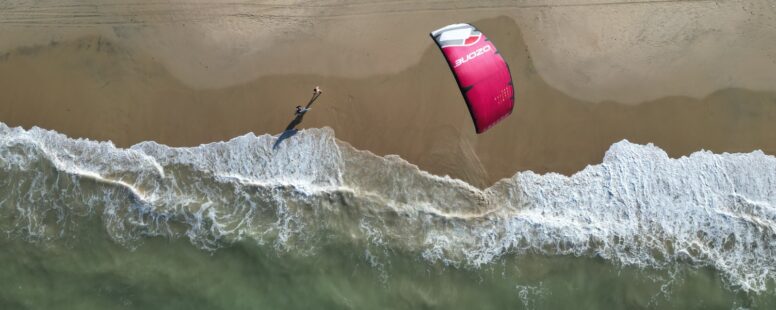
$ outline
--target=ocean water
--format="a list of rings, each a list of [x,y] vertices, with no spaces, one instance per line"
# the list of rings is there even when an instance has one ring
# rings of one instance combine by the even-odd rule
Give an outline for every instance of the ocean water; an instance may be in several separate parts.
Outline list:
[[[332,129],[306,129],[278,143],[277,136],[247,134],[227,141],[179,149],[147,141],[122,150],[111,143],[69,138],[56,132],[38,128],[10,128],[0,122],[0,280],[0,309],[104,309],[108,308],[223,309],[403,309],[414,308],[447,309],[774,308],[776,304],[776,158],[758,151],[744,154],[715,154],[703,151],[674,160],[658,147],[621,141],[611,146],[600,164],[590,166],[572,176],[520,172],[483,190],[459,180],[429,174],[396,156],[380,157],[337,140]]]

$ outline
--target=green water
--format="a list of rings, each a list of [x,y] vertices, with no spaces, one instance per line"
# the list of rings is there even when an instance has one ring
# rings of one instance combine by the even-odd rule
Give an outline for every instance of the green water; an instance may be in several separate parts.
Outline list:
[[[243,136],[224,143],[180,150],[153,144],[141,145],[143,151],[117,149],[111,145],[70,139],[50,131],[0,128],[0,177],[0,309],[650,309],[776,309],[776,287],[773,283],[774,241],[776,158],[757,153],[716,155],[704,153],[673,161],[655,147],[619,143],[608,153],[607,162],[570,177],[526,173],[482,191],[455,180],[428,175],[397,159],[388,160],[340,146],[328,130],[297,134],[298,146],[280,154],[271,153],[271,137]],[[289,160],[301,158],[311,166],[287,165]]]
[[[375,261],[359,251],[334,242],[310,254],[280,252],[271,246],[262,246],[244,240],[212,252],[199,250],[184,239],[147,238],[134,250],[115,244],[96,228],[87,234],[63,240],[30,242],[13,238],[3,238],[0,259],[0,309],[286,309],[625,309],[648,308],[668,309],[751,308],[774,309],[776,298],[771,294],[748,294],[727,286],[715,271],[681,267],[670,270],[661,270],[617,267],[598,259],[533,255],[507,257],[480,268],[460,268],[430,263],[414,255],[386,250],[388,254]]]

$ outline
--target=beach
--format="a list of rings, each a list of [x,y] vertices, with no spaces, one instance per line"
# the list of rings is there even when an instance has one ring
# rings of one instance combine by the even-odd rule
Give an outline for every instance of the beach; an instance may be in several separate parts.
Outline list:
[[[355,5],[211,5],[183,2],[165,5],[136,3],[99,6],[105,16],[63,19],[69,13],[90,8],[63,6],[25,10],[25,6],[7,8],[3,16],[6,27],[17,30],[3,34],[4,50],[0,80],[3,121],[12,126],[40,126],[73,136],[110,141],[125,147],[148,139],[177,147],[224,140],[247,132],[279,134],[293,118],[293,107],[306,102],[313,86],[319,85],[326,91],[300,128],[332,127],[340,139],[377,154],[396,154],[432,173],[457,177],[482,187],[522,170],[570,174],[599,161],[610,144],[623,139],[640,143],[654,143],[677,157],[703,148],[717,152],[741,152],[759,149],[773,155],[773,88],[773,47],[755,33],[738,36],[724,24],[701,14],[707,11],[735,17],[758,3],[743,5],[696,2],[624,4],[591,8],[582,4],[554,7],[535,0],[510,5],[496,1],[478,8],[443,10],[430,4],[378,3]],[[443,58],[426,34],[432,29],[463,19],[473,22],[495,42],[511,67],[517,94],[514,116],[486,134],[475,136],[463,101]],[[688,16],[691,27],[642,29],[644,40],[630,35],[641,17],[671,9],[675,15]],[[603,29],[600,21],[575,33],[570,30],[591,17],[567,18],[574,13],[614,15],[612,24],[628,30]],[[745,57],[712,57],[715,53],[730,52],[731,40],[752,42],[737,47]],[[649,36],[674,44],[662,49]],[[751,28],[769,19],[749,20]],[[616,45],[619,35],[632,42]],[[557,47],[567,37],[568,47]],[[628,68],[612,63],[627,61]],[[274,13],[291,15],[285,20]],[[682,39],[672,43],[670,35]]]
[[[71,289],[85,301],[66,305],[99,308],[119,301],[131,309],[163,304],[168,296],[189,300],[169,307],[250,308],[254,306],[308,308],[321,301],[324,308],[472,308],[560,308],[581,304],[587,307],[767,307],[774,304],[772,275],[773,173],[776,162],[776,8],[767,1],[599,1],[595,0],[451,1],[277,1],[249,2],[163,1],[14,1],[0,6],[0,63],[0,169],[0,226],[9,232],[3,242],[12,251],[0,260],[12,265],[16,254],[26,258],[4,274],[10,280],[0,301],[10,307],[51,307],[68,296],[28,301],[46,291],[22,290],[22,285],[41,285],[40,273],[50,272],[56,288],[72,273],[91,285]],[[428,33],[457,21],[471,23],[491,39],[509,65],[516,89],[513,115],[483,134],[476,134],[465,103],[447,64]],[[295,116],[293,107],[307,103],[316,85],[324,91],[290,137],[277,140]],[[189,268],[222,287],[215,289],[190,282]],[[314,291],[309,300],[278,297],[295,288]],[[225,288],[238,284],[246,295],[257,294],[243,299]],[[91,254],[95,270],[76,262]],[[222,277],[217,273],[224,260],[234,263]],[[274,290],[265,280],[282,283]],[[181,257],[184,268],[170,262]]]

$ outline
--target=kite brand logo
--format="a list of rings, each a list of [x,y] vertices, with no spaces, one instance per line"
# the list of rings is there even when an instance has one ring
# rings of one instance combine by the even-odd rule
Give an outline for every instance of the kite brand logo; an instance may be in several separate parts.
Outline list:
[[[486,45],[484,46],[479,48],[463,57],[457,59],[455,62],[454,68],[456,68],[465,63],[491,50],[491,46],[490,45]]]

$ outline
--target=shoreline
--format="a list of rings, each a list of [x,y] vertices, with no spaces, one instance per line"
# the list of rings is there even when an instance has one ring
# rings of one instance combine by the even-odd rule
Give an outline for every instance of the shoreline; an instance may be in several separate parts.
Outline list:
[[[518,24],[511,18],[502,16],[474,22],[493,40],[509,64],[516,84],[516,103],[513,115],[483,135],[476,135],[464,102],[443,58],[430,40],[414,65],[398,72],[356,77],[308,74],[291,74],[264,76],[245,83],[214,89],[194,89],[178,79],[154,56],[142,53],[106,37],[92,36],[6,52],[0,62],[0,120],[10,126],[38,126],[71,136],[113,141],[119,148],[145,141],[153,141],[172,146],[191,146],[229,139],[249,132],[278,135],[293,118],[293,107],[307,101],[313,86],[320,85],[325,92],[298,128],[330,126],[340,140],[378,155],[396,154],[430,173],[455,177],[482,189],[518,171],[555,172],[568,175],[601,161],[604,153],[612,143],[625,139],[638,144],[653,143],[675,158],[702,149],[716,152],[748,152],[759,148],[768,154],[776,154],[776,92],[729,88],[720,89],[701,99],[682,96],[670,96],[638,103],[592,102],[578,99],[549,84],[538,70]],[[300,55],[289,55],[287,60],[292,62]]]

